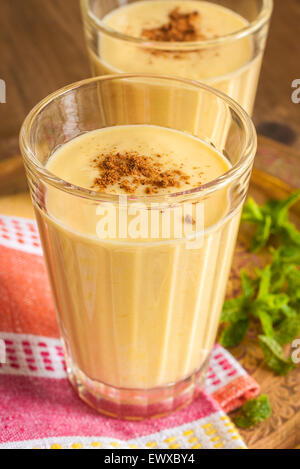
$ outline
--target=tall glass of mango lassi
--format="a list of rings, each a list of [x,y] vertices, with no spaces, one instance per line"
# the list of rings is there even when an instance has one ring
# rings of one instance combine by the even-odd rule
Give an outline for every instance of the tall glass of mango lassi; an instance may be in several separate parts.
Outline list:
[[[251,115],[253,108],[273,4],[273,0],[223,0],[213,1],[191,0],[136,0],[119,2],[115,0],[81,0],[85,31],[93,75],[117,73],[154,73],[172,75],[201,81],[226,93],[238,102]]]
[[[69,86],[51,95],[35,107],[26,119],[21,130],[20,141],[57,313],[66,359],[69,379],[82,399],[102,413],[118,418],[137,419],[164,415],[181,407],[195,398],[202,387],[209,358],[215,340],[237,235],[241,211],[247,192],[256,145],[256,134],[251,120],[242,108],[228,97],[213,89],[188,80],[145,75],[117,75],[89,79]],[[162,97],[163,107],[159,109],[157,95]]]

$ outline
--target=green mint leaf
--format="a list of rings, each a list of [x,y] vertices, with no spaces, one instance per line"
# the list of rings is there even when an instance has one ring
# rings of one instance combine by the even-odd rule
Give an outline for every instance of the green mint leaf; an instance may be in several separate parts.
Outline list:
[[[297,202],[300,198],[300,190],[298,190],[285,199],[285,200],[278,202],[278,204],[275,211],[275,217],[276,215],[278,225],[282,225],[286,220],[288,216],[288,212],[289,208]]]
[[[257,229],[251,243],[251,247],[250,248],[251,252],[256,252],[260,250],[264,247],[265,247],[269,239],[271,233],[272,219],[270,215],[267,215],[264,220],[263,224],[260,224]]]
[[[284,264],[276,264],[275,266],[274,262],[271,266],[271,292],[274,294],[278,294],[282,290],[286,283],[287,273],[289,266],[288,266]]]
[[[282,349],[280,345],[274,338],[265,336],[260,334],[259,341],[264,354],[265,360],[267,364],[276,374],[281,375],[285,375],[294,368],[294,364],[289,360],[285,358]]]
[[[268,295],[270,290],[271,278],[271,269],[270,265],[269,265],[259,272],[259,278],[260,276],[259,285],[257,300],[262,299]]]
[[[251,243],[251,251],[255,252],[266,246],[272,234],[276,234],[282,239],[285,244],[294,244],[300,247],[300,234],[293,224],[289,222],[288,215],[288,210],[296,201],[300,199],[300,190],[294,193],[286,199],[282,201],[274,200],[269,201],[260,207],[251,197],[245,206],[242,217],[242,221],[252,223],[257,225],[257,229]]]
[[[285,319],[281,322],[279,327],[276,330],[275,340],[282,346],[290,343],[299,336],[300,332],[300,319],[299,315],[294,317],[289,317]]]
[[[247,319],[245,320],[240,320],[236,322],[234,322],[228,325],[224,331],[222,332],[220,340],[221,345],[228,348],[237,346],[243,339],[245,336],[249,328],[249,320]]]
[[[273,312],[281,312],[288,304],[290,300],[290,298],[287,294],[283,293],[280,293],[276,294],[270,294],[265,296],[264,299],[264,304],[267,310],[272,313]]]
[[[261,323],[262,329],[264,333],[267,337],[272,337],[274,336],[273,321],[272,317],[265,311],[260,311],[258,315],[259,318]]]
[[[297,311],[295,309],[288,305],[284,305],[281,309],[282,312],[286,318],[293,318],[297,317]]]
[[[243,309],[244,299],[241,297],[239,297],[234,299],[228,300],[224,303],[221,319],[221,322],[237,322],[240,320],[247,319],[248,317],[247,312]]]
[[[276,266],[280,266],[283,264],[300,264],[300,251],[298,246],[293,246],[291,245],[285,246],[286,245],[282,246],[278,249],[273,251],[273,261],[275,268]]]
[[[300,264],[300,250],[298,246],[285,246],[285,245],[276,250],[272,250],[273,257],[273,261],[271,265],[271,292],[277,293],[285,287],[287,282],[289,284],[292,280],[291,276],[295,276],[295,280],[297,283],[297,274],[299,279],[299,288],[300,286],[300,273],[296,266]],[[297,290],[296,288],[293,290]]]
[[[245,299],[249,299],[249,300],[253,298],[255,291],[254,283],[252,279],[243,271],[241,273],[242,286],[243,294],[245,298]]]
[[[287,293],[288,292],[291,296],[295,296],[299,293],[300,287],[300,271],[298,267],[299,266],[291,265],[289,269],[286,269]]]
[[[252,419],[244,415],[239,415],[234,418],[234,422],[236,426],[240,428],[245,429],[252,427],[256,423],[253,423]]]
[[[242,220],[243,221],[251,223],[258,223],[263,222],[264,217],[260,207],[254,200],[251,196],[249,198],[243,209]]]
[[[298,245],[296,246],[300,246],[300,233],[295,227],[293,224],[288,221],[281,225],[281,232],[282,230],[281,236],[285,239],[285,243],[288,244],[289,242]]]
[[[298,311],[300,311],[300,271],[298,266],[292,265],[291,265],[287,272],[286,277],[286,294],[290,296],[290,301],[289,305]]]
[[[234,420],[234,422],[238,427],[243,428],[247,428],[263,421],[270,417],[272,411],[271,408],[268,396],[266,395],[262,395],[257,398],[250,400],[244,404],[241,410],[241,414],[237,416]]]

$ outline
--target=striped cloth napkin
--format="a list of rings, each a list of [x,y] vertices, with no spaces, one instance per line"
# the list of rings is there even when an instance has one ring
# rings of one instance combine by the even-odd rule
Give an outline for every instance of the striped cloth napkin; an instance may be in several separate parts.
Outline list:
[[[220,448],[245,449],[246,445],[226,413],[236,409],[248,399],[257,395],[259,391],[258,385],[226,350],[217,344],[212,353],[205,389],[193,403],[181,410],[163,418],[136,422],[119,421],[102,416],[90,408],[79,399],[66,378],[66,368],[40,243],[35,221],[16,217],[0,216],[0,410],[0,448],[32,448],[51,449],[107,448],[180,449]]]

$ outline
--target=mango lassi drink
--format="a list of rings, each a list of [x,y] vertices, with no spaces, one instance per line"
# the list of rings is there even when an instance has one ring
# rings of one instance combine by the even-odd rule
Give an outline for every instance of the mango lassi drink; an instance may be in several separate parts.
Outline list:
[[[120,72],[131,73],[154,73],[178,76],[205,82],[229,95],[241,104],[248,113],[252,113],[265,43],[266,29],[260,32],[259,39],[254,35],[244,34],[231,40],[229,36],[244,31],[251,26],[249,20],[232,9],[212,2],[191,0],[146,0],[133,2],[107,12],[101,11],[101,5],[94,2],[93,10],[89,5],[89,0],[83,0],[82,4],[85,18],[91,13],[101,27],[97,32],[97,25],[93,28],[87,21],[86,30],[93,75],[100,75]],[[257,1],[248,0],[248,11],[254,10]]]
[[[205,365],[215,339],[239,222],[240,211],[221,222],[229,202],[227,191],[222,191],[206,203],[203,215],[203,240],[195,247],[175,237],[172,219],[169,239],[164,238],[160,228],[166,211],[173,210],[167,207],[158,213],[158,236],[154,239],[155,226],[150,226],[143,237],[139,229],[135,237],[131,227],[138,215],[126,213],[128,230],[126,237],[121,238],[118,229],[105,236],[94,229],[101,220],[100,211],[92,208],[82,218],[76,200],[66,200],[50,190],[45,198],[49,216],[42,215],[37,209],[37,217],[41,231],[51,244],[50,271],[62,330],[66,337],[73,365],[92,381],[118,388],[149,389],[160,387],[186,379]],[[54,153],[46,166],[49,171],[67,182],[83,187],[120,195],[170,194],[195,188],[220,176],[229,170],[228,162],[211,147],[197,139],[180,132],[161,127],[132,125],[108,128],[88,133],[69,142]],[[176,221],[191,228],[196,222],[180,212]],[[132,172],[128,171],[131,165],[135,168]],[[115,219],[119,220],[118,210]]]
[[[234,103],[211,89],[175,79],[115,75],[87,80],[63,89],[41,103],[27,118],[21,134],[21,144],[66,355],[69,378],[81,397],[99,411],[112,416],[132,419],[161,415],[176,409],[190,401],[202,386],[209,357],[215,340],[239,224],[242,205],[246,195],[256,144],[254,128],[245,112]],[[192,125],[190,132],[182,125],[181,113],[174,115],[174,99],[179,109],[190,111],[192,102],[209,102],[221,112],[222,120],[217,120],[210,134],[205,135],[206,126],[200,126],[208,113],[198,114],[198,127]],[[157,125],[156,105],[152,108],[149,92],[155,86],[162,90],[173,89],[173,99],[162,115],[165,125]],[[31,140],[24,133],[28,127]],[[128,109],[137,100],[139,104]]]

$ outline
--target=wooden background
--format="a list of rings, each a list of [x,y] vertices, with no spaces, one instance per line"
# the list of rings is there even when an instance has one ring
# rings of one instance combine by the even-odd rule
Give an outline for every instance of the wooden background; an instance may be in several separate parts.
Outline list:
[[[0,0],[0,78],[5,80],[7,85],[7,104],[0,104],[0,157],[15,152],[17,145],[17,136],[24,116],[39,100],[51,92],[69,83],[89,76],[89,68],[86,55],[79,8],[77,0]],[[300,0],[274,0],[275,6],[256,104],[254,119],[260,132],[300,150],[300,104],[293,104],[291,100],[291,83],[296,78],[300,78]]]

